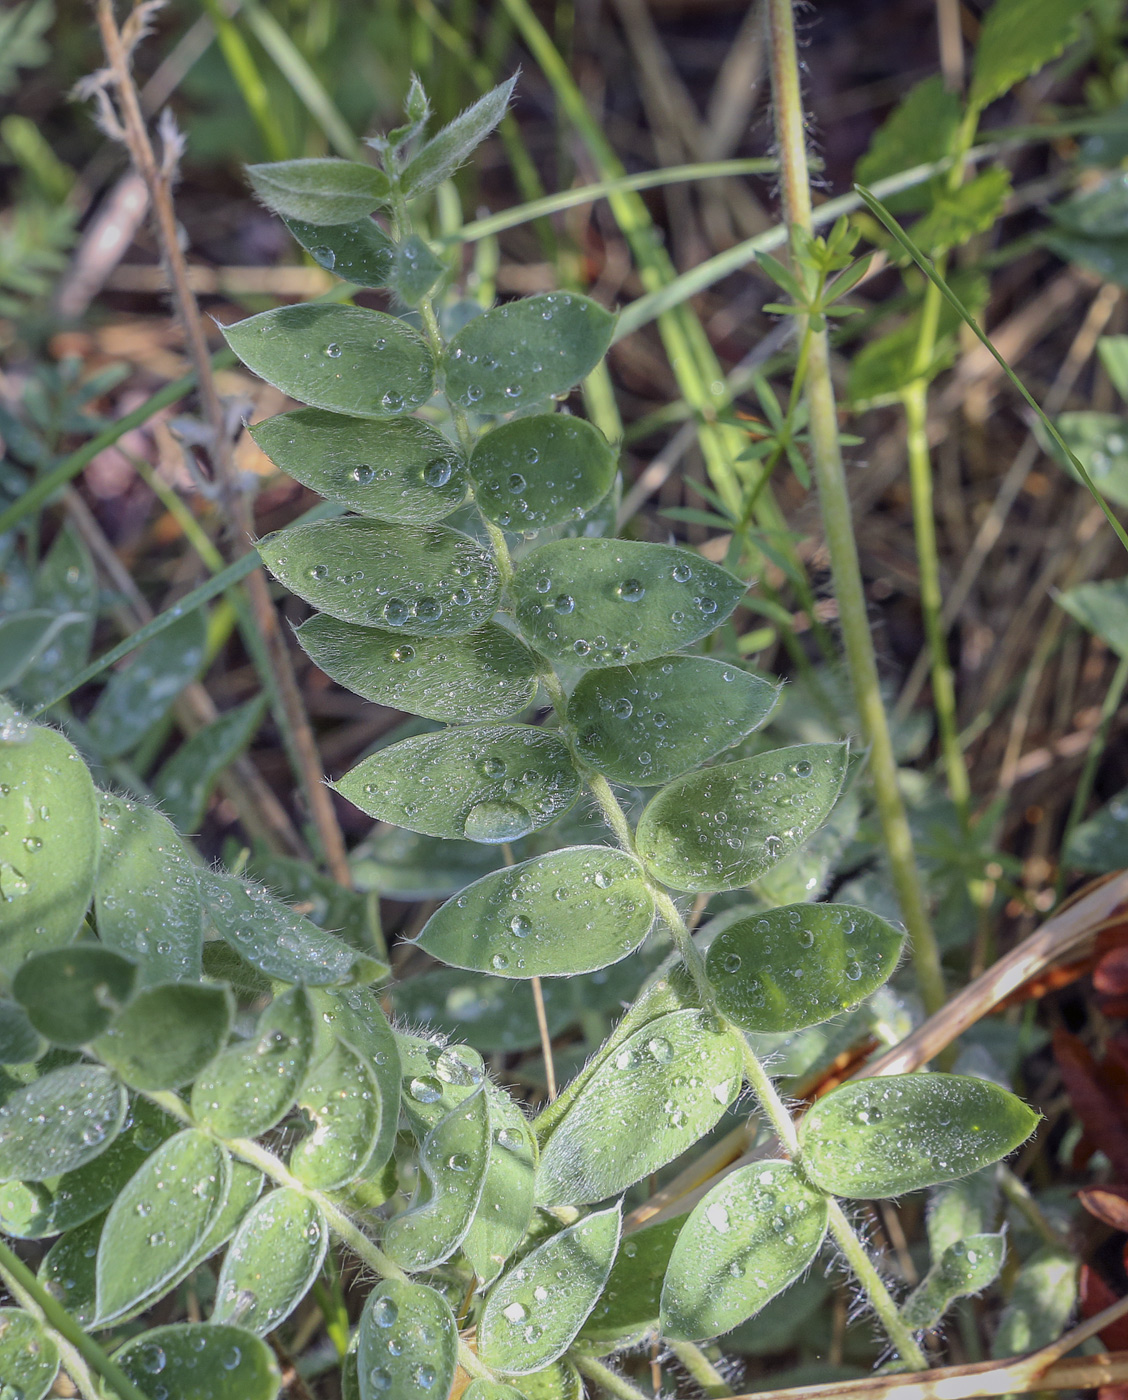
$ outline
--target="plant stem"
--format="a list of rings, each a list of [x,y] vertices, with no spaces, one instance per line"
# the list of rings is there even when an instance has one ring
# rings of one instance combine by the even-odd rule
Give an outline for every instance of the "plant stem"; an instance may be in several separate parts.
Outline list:
[[[1102,705],[1098,726],[1089,744],[1081,773],[1078,778],[1060,847],[1062,855],[1058,876],[1058,897],[1060,900],[1064,887],[1068,850],[1074,831],[1082,818],[1091,794],[1098,764],[1105,748],[1109,731],[1128,685],[1128,658],[1120,658]]]
[[[121,1400],[147,1400],[144,1394],[94,1340],[90,1338],[16,1254],[0,1238],[0,1273],[34,1301],[49,1326],[70,1344],[92,1370],[116,1390]]]
[[[884,1327],[890,1340],[906,1362],[919,1370],[926,1370],[928,1366],[927,1358],[903,1319],[893,1299],[864,1246],[853,1229],[839,1202],[834,1197],[828,1197],[830,1231],[858,1280],[861,1284]]]
[[[930,1015],[943,1006],[945,995],[939,953],[926,907],[906,811],[897,781],[897,767],[879,682],[839,440],[827,331],[812,330],[806,389],[810,420],[809,437],[844,644],[860,723],[867,743],[875,796],[894,888],[909,935],[922,999]],[[804,124],[791,0],[768,0],[772,52],[771,61],[776,127],[787,222],[808,231],[812,225]],[[799,317],[800,334],[806,331],[806,319]]]
[[[618,1400],[651,1400],[648,1396],[625,1378],[598,1360],[593,1357],[578,1354],[572,1357],[579,1371],[597,1384],[604,1391]]]
[[[691,1342],[666,1340],[670,1349],[701,1388],[708,1400],[721,1400],[734,1394],[732,1389],[699,1347]]]

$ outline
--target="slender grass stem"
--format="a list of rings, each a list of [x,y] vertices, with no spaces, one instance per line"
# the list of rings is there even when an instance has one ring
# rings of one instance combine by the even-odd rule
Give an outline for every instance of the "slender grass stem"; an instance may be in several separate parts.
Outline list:
[[[1062,855],[1058,877],[1058,898],[1063,892],[1069,846],[1074,833],[1083,816],[1092,792],[1098,764],[1106,748],[1109,731],[1123,699],[1128,682],[1128,658],[1120,658],[1102,705],[1098,726],[1089,744],[1082,769],[1077,781],[1060,847]]]

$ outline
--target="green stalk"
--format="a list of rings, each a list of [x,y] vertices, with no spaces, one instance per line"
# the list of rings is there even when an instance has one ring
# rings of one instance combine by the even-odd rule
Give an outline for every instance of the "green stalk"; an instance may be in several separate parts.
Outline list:
[[[271,110],[270,96],[250,50],[242,34],[219,0],[203,0],[204,7],[213,23],[221,51],[233,79],[258,129],[269,158],[274,161],[286,160],[290,153],[281,135],[276,115]]]
[[[732,1389],[702,1350],[692,1342],[667,1340],[667,1345],[702,1391],[707,1400],[721,1400],[734,1394]]]
[[[582,1353],[578,1353],[572,1358],[580,1372],[616,1400],[652,1400],[649,1396],[617,1372],[593,1357]]]
[[[1082,770],[1076,785],[1060,847],[1062,858],[1058,875],[1058,899],[1063,893],[1066,868],[1065,859],[1074,831],[1081,820],[1091,795],[1099,761],[1104,751],[1111,725],[1119,708],[1128,684],[1128,658],[1120,658],[1102,706],[1098,726],[1088,747]]]
[[[928,1369],[927,1358],[905,1322],[863,1244],[854,1231],[839,1202],[832,1197],[828,1197],[830,1230],[848,1263],[867,1294],[890,1339],[904,1360],[916,1370],[923,1371]]]
[[[806,390],[810,421],[809,436],[842,633],[860,723],[867,745],[877,807],[896,896],[909,936],[922,999],[929,1015],[943,1007],[945,995],[939,952],[926,907],[905,806],[897,782],[897,767],[879,682],[839,440],[836,402],[830,368],[829,339],[825,330],[812,330]],[[768,0],[772,55],[771,60],[777,142],[779,147],[785,210],[788,223],[810,231],[812,222],[804,123],[791,0]],[[799,317],[801,335],[806,329],[806,318]]]

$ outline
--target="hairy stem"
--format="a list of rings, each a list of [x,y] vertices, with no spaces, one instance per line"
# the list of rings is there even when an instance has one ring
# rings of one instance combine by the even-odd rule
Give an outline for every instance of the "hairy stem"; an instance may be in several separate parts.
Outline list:
[[[896,761],[881,693],[841,453],[827,332],[811,329],[806,391],[810,418],[810,442],[842,633],[859,718],[867,745],[876,803],[894,887],[909,935],[922,998],[930,1014],[942,1007],[945,996],[939,953],[926,906],[904,803],[898,786]],[[791,0],[769,0],[772,82],[786,216],[790,224],[810,232],[812,221],[804,124]],[[805,335],[808,319],[799,316],[800,333]]]
[[[572,1357],[579,1371],[608,1394],[619,1400],[651,1400],[648,1396],[624,1377],[600,1361],[587,1355],[578,1354]]]
[[[839,1202],[832,1197],[828,1197],[830,1230],[852,1270],[864,1289],[890,1340],[907,1363],[920,1370],[928,1368],[927,1358],[902,1317],[893,1299],[864,1246],[853,1229]]]
[[[699,1346],[691,1342],[667,1340],[667,1345],[699,1386],[708,1400],[721,1400],[735,1393]]]

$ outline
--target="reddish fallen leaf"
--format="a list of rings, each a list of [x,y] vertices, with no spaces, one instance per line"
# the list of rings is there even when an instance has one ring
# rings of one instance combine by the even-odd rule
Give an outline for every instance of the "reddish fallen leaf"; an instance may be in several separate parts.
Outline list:
[[[1115,1230],[1128,1233],[1128,1185],[1099,1185],[1083,1188],[1078,1191],[1078,1200],[1088,1212]]]
[[[1110,1386],[1100,1387],[1097,1391],[1097,1400],[1128,1400],[1128,1385],[1114,1385]]]
[[[1098,998],[1101,1013],[1108,1018],[1128,1018],[1128,996]]]
[[[1080,1281],[1080,1300],[1082,1317],[1088,1319],[1119,1301],[1118,1297],[1101,1275],[1088,1265],[1082,1265]],[[1103,1343],[1111,1349],[1128,1348],[1128,1318],[1120,1318],[1103,1329],[1099,1334]]]
[[[1075,1112],[1087,1135],[1108,1158],[1119,1178],[1128,1180],[1128,1104],[1118,1090],[1119,1086],[1109,1082],[1110,1074],[1103,1074],[1088,1049],[1079,1038],[1060,1029],[1054,1032],[1053,1041],[1054,1054]],[[1114,1069],[1115,1079],[1121,1077]]]
[[[1120,946],[1104,953],[1096,964],[1093,974],[1093,982],[1095,990],[1103,995],[1114,996],[1128,996],[1128,947]]]

